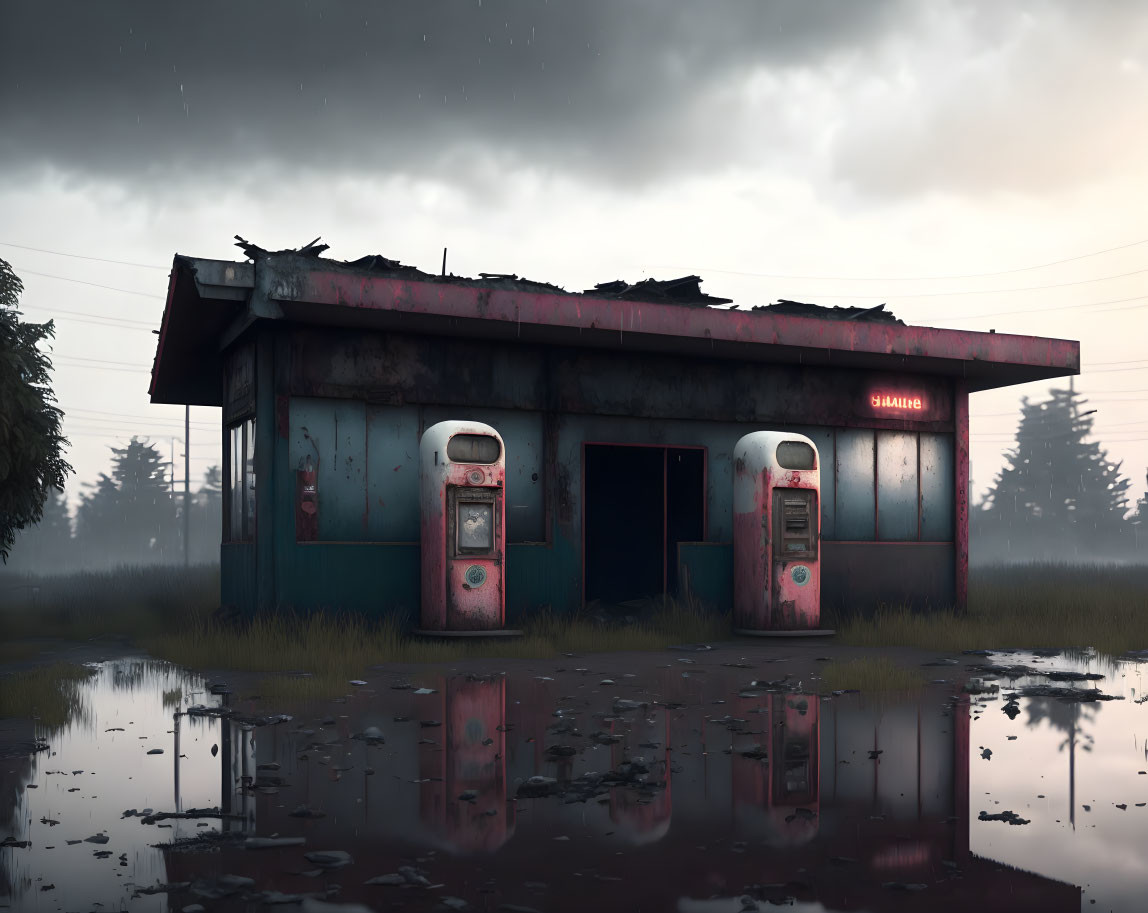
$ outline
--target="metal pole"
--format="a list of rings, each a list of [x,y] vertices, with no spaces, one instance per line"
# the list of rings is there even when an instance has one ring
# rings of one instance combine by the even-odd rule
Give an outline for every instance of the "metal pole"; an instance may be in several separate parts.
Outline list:
[[[175,811],[178,812],[182,811],[181,805],[180,788],[180,723],[182,714],[178,708],[173,714],[174,754],[174,795]]]
[[[183,541],[184,563],[185,568],[189,566],[190,534],[190,429],[190,406],[185,404],[185,435],[184,439],[185,453],[185,475],[183,521]]]

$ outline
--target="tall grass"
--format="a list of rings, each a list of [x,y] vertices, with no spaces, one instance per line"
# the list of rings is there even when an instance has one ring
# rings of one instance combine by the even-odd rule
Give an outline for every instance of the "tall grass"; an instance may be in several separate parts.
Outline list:
[[[58,663],[0,676],[0,719],[37,717],[40,725],[50,730],[61,728],[83,711],[83,702],[80,694],[79,683],[94,673],[91,669],[71,663]]]
[[[102,636],[122,636],[131,638],[185,629],[209,618],[219,601],[219,566],[206,565],[189,567],[123,567],[115,570],[48,576],[0,574],[0,641],[32,636],[81,640]]]
[[[906,646],[945,651],[1015,647],[1021,648],[1089,646],[1104,654],[1119,655],[1131,650],[1148,649],[1148,565],[1080,565],[1033,563],[975,568],[970,575],[967,613],[961,615],[949,609],[925,613],[899,606],[883,607],[871,619],[849,618],[838,622],[838,641],[868,647]]]
[[[877,657],[827,663],[820,671],[820,691],[824,693],[846,689],[868,692],[881,691],[915,691],[924,687],[925,681],[918,669],[903,667],[884,657]]]
[[[622,627],[579,617],[563,617],[544,610],[525,624],[523,637],[512,640],[433,640],[408,636],[400,619],[369,620],[359,616],[326,614],[262,616],[237,625],[223,625],[203,619],[187,629],[141,637],[138,643],[152,654],[190,668],[235,669],[272,675],[261,682],[260,689],[265,696],[286,697],[322,696],[346,691],[348,680],[374,665],[391,664],[443,665],[471,658],[552,658],[567,652],[579,653],[658,650],[675,643],[719,640],[730,636],[729,617],[712,614],[693,604],[669,601],[642,622]],[[280,675],[289,672],[307,672],[304,678]]]

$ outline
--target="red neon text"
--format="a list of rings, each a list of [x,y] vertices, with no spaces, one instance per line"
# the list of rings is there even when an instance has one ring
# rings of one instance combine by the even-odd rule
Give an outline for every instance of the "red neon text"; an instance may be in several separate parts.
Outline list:
[[[873,393],[870,398],[871,406],[878,408],[890,408],[914,410],[923,410],[923,402],[921,397],[895,395],[880,393]]]

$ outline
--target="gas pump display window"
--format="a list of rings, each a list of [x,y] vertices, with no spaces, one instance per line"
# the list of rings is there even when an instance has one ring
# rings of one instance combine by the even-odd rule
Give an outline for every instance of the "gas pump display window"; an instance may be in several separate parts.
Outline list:
[[[813,447],[803,441],[783,441],[777,445],[776,454],[777,463],[782,468],[790,470],[811,470],[816,468],[815,453]]]
[[[469,501],[459,499],[457,503],[456,542],[459,554],[477,554],[491,552],[494,547],[494,527],[495,523],[494,504],[490,501]]]
[[[498,461],[501,454],[501,448],[499,442],[496,438],[486,435],[472,434],[456,434],[449,439],[446,450],[448,459],[453,462],[460,463],[492,464]]]

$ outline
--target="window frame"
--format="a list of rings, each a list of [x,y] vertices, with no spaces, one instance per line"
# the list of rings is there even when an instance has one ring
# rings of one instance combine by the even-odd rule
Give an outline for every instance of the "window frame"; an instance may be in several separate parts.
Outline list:
[[[226,463],[226,477],[224,515],[224,543],[250,543],[256,540],[257,513],[255,451],[256,420],[254,415],[248,415],[227,424],[225,431]],[[236,490],[243,492],[240,501],[236,504]]]

